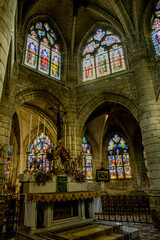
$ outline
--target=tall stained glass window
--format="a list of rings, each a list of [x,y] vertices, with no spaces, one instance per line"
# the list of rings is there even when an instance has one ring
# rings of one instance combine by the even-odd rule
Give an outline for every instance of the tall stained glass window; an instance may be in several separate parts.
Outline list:
[[[10,160],[12,151],[10,142],[9,141],[8,148],[8,152],[6,162],[5,170],[5,174],[4,178],[5,182],[7,182],[9,178],[10,163]]]
[[[132,177],[131,172],[130,162],[130,158],[128,150],[128,147],[124,139],[117,134],[115,134],[110,140],[108,144],[108,156],[110,172],[111,179],[119,179],[130,178]]]
[[[89,39],[83,51],[82,57],[83,65],[82,63],[83,69],[83,80],[88,80],[92,79],[120,71],[126,69],[123,51],[122,46],[120,39],[111,32],[109,31],[105,31],[102,29],[98,29],[96,33]]]
[[[91,145],[90,145],[85,137],[83,137],[82,143],[83,159],[83,174],[85,175],[86,179],[91,179],[93,178],[92,173],[92,156]]]
[[[57,44],[57,39],[55,34],[47,22],[38,22],[30,27],[30,28],[27,39],[25,57],[24,63],[29,66],[41,72],[59,80],[61,79],[61,55],[58,43]]]
[[[152,40],[154,45],[155,51],[158,56],[160,56],[160,2],[159,0],[156,6],[154,14],[153,13],[151,20],[152,30],[151,37],[152,35]]]
[[[39,170],[43,170],[47,172],[49,169],[49,161],[47,158],[47,152],[50,154],[53,148],[53,144],[49,138],[49,137],[42,133],[41,135],[36,138],[30,147],[30,153],[28,159],[28,171],[33,172],[31,171]],[[51,161],[52,166],[50,166],[52,170],[53,168],[53,161]],[[36,165],[35,162],[35,157],[36,159]]]

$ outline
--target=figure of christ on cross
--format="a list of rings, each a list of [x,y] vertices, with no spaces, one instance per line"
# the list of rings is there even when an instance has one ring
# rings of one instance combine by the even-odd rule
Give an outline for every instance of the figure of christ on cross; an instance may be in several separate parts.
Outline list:
[[[58,108],[54,108],[50,107],[50,110],[53,111],[54,115],[55,113],[57,117],[57,141],[58,143],[61,139],[62,132],[63,126],[63,116],[67,114],[67,112],[60,110],[60,104],[58,104]]]

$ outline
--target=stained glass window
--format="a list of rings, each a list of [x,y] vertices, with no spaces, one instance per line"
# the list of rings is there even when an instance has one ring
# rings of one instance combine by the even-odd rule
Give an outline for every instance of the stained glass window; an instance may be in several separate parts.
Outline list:
[[[105,31],[102,29],[98,29],[96,33],[91,37],[89,39],[83,51],[82,57],[83,67],[83,80],[88,80],[103,76],[109,74],[121,71],[126,69],[122,45],[120,39],[111,32],[109,31]]]
[[[83,159],[83,174],[85,175],[86,179],[91,179],[93,178],[92,173],[92,158],[91,145],[90,145],[85,137],[83,137],[82,143]]]
[[[158,1],[154,14],[153,14],[151,19],[152,33],[151,32],[152,40],[154,45],[155,51],[158,56],[160,56],[160,1]]]
[[[31,26],[28,34],[26,46],[26,50],[24,62],[27,65],[41,72],[59,80],[61,79],[61,54],[60,50],[55,33],[54,32],[51,28],[48,23],[44,22],[39,22]]]
[[[30,147],[30,153],[28,159],[28,171],[32,172],[33,171],[39,170],[43,170],[47,172],[49,169],[49,161],[47,158],[47,152],[50,154],[53,148],[53,144],[49,138],[49,137],[42,133],[41,135],[36,138]],[[51,171],[53,168],[53,161],[51,161]],[[35,161],[36,159],[36,163],[35,165]]]
[[[12,151],[10,142],[9,141],[8,148],[8,152],[6,162],[5,170],[5,174],[4,178],[5,182],[7,182],[9,178],[10,163],[10,159]]]
[[[130,160],[129,154],[128,147],[124,139],[117,134],[115,134],[110,140],[108,144],[108,156],[110,172],[111,179],[119,179],[130,178],[132,177],[131,173]]]

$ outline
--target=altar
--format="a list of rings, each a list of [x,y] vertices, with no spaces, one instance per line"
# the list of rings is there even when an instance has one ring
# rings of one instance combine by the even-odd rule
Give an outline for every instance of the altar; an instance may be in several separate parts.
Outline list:
[[[41,232],[47,230],[52,230],[71,226],[89,222],[93,220],[93,199],[101,196],[101,192],[87,191],[87,182],[74,182],[72,178],[66,175],[60,176],[56,176],[52,174],[52,178],[44,185],[40,184],[38,186],[35,182],[34,176],[27,173],[23,173],[25,174],[21,174],[19,179],[23,186],[23,192],[25,196],[24,222],[25,230],[28,234],[33,234]],[[66,181],[62,181],[63,185],[65,184],[64,188],[59,192],[59,179],[63,179],[63,177]]]
[[[84,224],[93,221],[93,199],[101,196],[101,192],[90,191],[89,185],[85,178],[84,172],[82,170],[83,156],[76,156],[76,151],[74,156],[71,155],[71,151],[61,145],[61,132],[59,115],[60,111],[58,110],[57,120],[58,126],[57,141],[57,145],[54,149],[49,139],[44,133],[37,137],[37,138],[31,146],[29,151],[27,152],[26,167],[24,173],[19,175],[19,181],[22,186],[22,192],[25,196],[24,205],[24,216],[21,229],[17,233],[16,239],[28,239],[27,236],[46,231],[69,227],[75,225]]]

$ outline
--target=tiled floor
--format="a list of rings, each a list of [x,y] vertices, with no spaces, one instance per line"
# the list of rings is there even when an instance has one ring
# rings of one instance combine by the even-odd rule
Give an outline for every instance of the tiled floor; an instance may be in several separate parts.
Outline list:
[[[140,239],[143,240],[160,240],[160,231],[155,228],[152,224],[146,224],[130,223],[123,223],[123,225],[136,228],[140,230]]]

